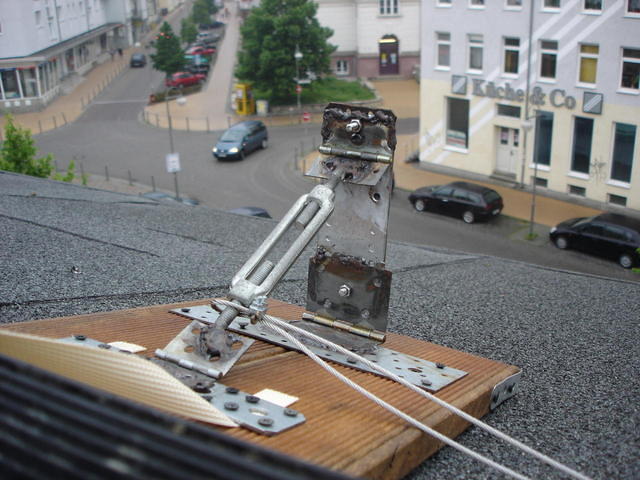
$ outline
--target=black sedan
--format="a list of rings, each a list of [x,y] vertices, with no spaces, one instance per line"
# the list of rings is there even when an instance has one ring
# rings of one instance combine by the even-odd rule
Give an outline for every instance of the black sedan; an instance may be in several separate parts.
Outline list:
[[[574,248],[595,255],[616,260],[623,268],[629,268],[640,264],[640,255],[637,250],[640,246],[640,220],[625,215],[606,213],[596,216],[570,219],[562,222],[550,230],[550,239],[560,249]]]
[[[130,67],[145,67],[147,62],[145,54],[139,53],[135,53],[131,56],[130,61]]]
[[[472,223],[478,219],[488,219],[496,216],[503,210],[503,201],[501,196],[495,191],[489,188],[472,183],[460,181],[441,186],[432,186],[419,188],[409,195],[409,200],[417,211],[433,211],[462,218],[465,223]]]

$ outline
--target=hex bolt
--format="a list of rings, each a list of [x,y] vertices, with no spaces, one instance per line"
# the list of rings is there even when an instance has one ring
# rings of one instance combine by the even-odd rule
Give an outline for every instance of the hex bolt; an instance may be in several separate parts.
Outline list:
[[[361,317],[365,319],[369,318],[370,317],[370,313],[368,309],[365,309],[361,310]]]
[[[444,369],[445,368],[445,364],[438,362],[436,364],[436,368],[440,369]]]
[[[284,413],[286,416],[293,417],[297,417],[298,413],[296,410],[288,408],[286,408],[284,409]]]
[[[350,296],[352,290],[350,289],[352,288],[347,285],[341,285],[338,290],[338,294],[342,297],[346,297]]]
[[[231,394],[238,394],[239,392],[239,390],[237,388],[233,387],[226,387],[226,393]]]
[[[263,417],[258,420],[258,424],[265,427],[269,427],[273,426],[274,420],[268,417]]]
[[[75,340],[81,341],[85,341],[86,340],[86,336],[84,335],[74,335]]]
[[[248,403],[255,404],[259,403],[260,399],[259,397],[252,395],[247,395],[245,398],[245,399]]]
[[[234,411],[238,410],[239,406],[236,402],[225,402],[224,404],[224,408],[227,410]]]
[[[375,287],[380,288],[382,285],[382,280],[378,278],[376,278],[375,280],[374,278],[373,284]]]
[[[191,309],[189,308],[183,308],[182,307],[181,312],[188,313],[189,313]]]

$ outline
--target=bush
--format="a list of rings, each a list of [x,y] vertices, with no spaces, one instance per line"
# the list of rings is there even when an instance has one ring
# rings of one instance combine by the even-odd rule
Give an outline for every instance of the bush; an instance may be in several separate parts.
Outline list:
[[[334,77],[326,77],[317,80],[308,85],[303,85],[303,89],[301,95],[301,102],[304,104],[320,104],[332,102],[344,102],[366,100],[370,100],[375,98],[375,93],[357,81],[349,81],[338,79]],[[261,91],[258,89],[253,89],[254,97],[258,99],[269,99],[269,92]],[[290,104],[291,100],[287,102],[269,102],[274,105],[283,105]],[[293,103],[297,100],[293,95]]]
[[[150,95],[149,104],[159,103],[165,101],[166,90],[161,90]],[[198,92],[202,89],[202,85],[194,85],[182,88],[181,91],[183,95],[187,95]],[[173,90],[172,95],[175,94]]]

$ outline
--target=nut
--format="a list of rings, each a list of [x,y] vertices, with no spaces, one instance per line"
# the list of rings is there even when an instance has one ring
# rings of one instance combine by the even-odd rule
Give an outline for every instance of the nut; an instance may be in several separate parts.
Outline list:
[[[351,287],[350,287],[347,285],[341,285],[338,290],[338,294],[342,297],[346,297],[350,296],[351,292]]]

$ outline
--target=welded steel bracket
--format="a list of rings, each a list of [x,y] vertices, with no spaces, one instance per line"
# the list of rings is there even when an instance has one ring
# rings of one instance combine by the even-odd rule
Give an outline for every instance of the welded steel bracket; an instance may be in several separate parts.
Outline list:
[[[306,309],[322,318],[334,319],[353,325],[357,331],[361,329],[377,331],[383,334],[377,341],[383,341],[388,321],[388,308],[392,273],[385,269],[388,218],[393,179],[393,156],[396,144],[395,127],[396,116],[388,110],[330,103],[323,114],[321,154],[305,175],[320,178],[329,178],[337,168],[345,172],[344,181],[335,187],[334,212],[318,231],[316,252],[309,264],[307,300]],[[337,343],[348,342],[349,330],[344,328],[341,333],[345,340]]]
[[[375,341],[364,337],[351,335],[348,348],[369,360],[394,373],[415,385],[434,392],[465,376],[468,373],[439,363],[435,363],[382,347]],[[287,340],[263,327],[260,323],[254,324],[246,318],[239,316],[229,325],[228,329],[239,334],[261,340],[292,350],[299,350]],[[321,358],[355,369],[379,375],[377,371],[343,354],[327,348],[305,338],[297,338]],[[220,314],[208,305],[192,306],[187,313],[182,309],[175,309],[170,312],[192,319],[200,319],[210,323],[215,322]],[[302,320],[291,323],[296,326],[334,342],[343,339],[341,333],[330,327]]]

